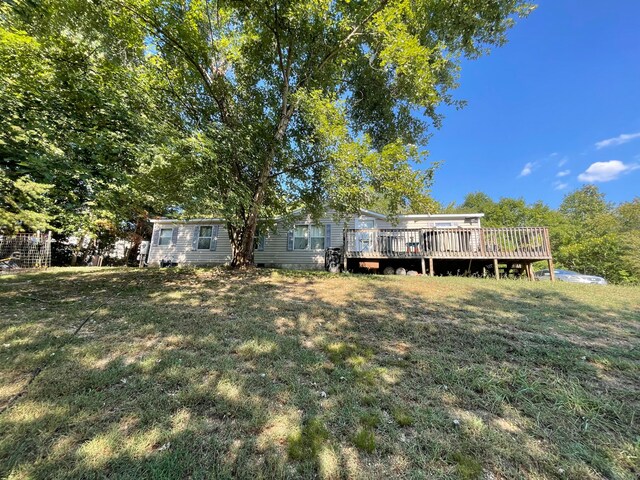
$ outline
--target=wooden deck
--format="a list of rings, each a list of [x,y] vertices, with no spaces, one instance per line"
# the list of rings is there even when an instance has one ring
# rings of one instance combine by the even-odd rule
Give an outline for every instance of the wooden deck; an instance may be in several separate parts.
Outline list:
[[[344,243],[343,250],[345,258],[376,259],[416,259],[420,258],[441,259],[480,259],[504,261],[524,261],[528,263],[541,260],[551,260],[551,253],[548,230],[544,227],[488,228],[459,228],[410,229],[346,229],[344,233]]]

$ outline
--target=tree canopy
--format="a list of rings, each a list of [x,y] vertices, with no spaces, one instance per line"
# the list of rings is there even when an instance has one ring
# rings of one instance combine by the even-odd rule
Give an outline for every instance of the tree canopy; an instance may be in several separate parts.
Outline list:
[[[483,226],[488,227],[545,226],[549,229],[553,257],[559,266],[584,273],[604,276],[610,281],[618,283],[640,283],[640,198],[617,205],[608,202],[604,194],[594,185],[586,185],[566,195],[557,210],[552,209],[540,201],[528,205],[523,198],[502,198],[495,202],[486,193],[478,192],[467,195],[461,204],[448,206],[448,211],[464,213],[479,212],[484,213]]]
[[[11,181],[33,181],[46,186],[41,194],[51,196],[58,188],[69,194],[65,206],[88,205],[104,191],[135,191],[138,203],[156,203],[186,215],[216,214],[226,218],[236,265],[251,263],[257,219],[282,214],[301,206],[314,213],[328,206],[345,213],[383,200],[390,215],[408,208],[425,211],[433,208],[428,189],[433,179],[433,165],[424,165],[429,128],[440,126],[439,104],[461,105],[452,97],[462,57],[475,58],[506,42],[506,34],[517,16],[525,16],[533,7],[521,0],[414,0],[303,0],[242,1],[236,0],[13,0],[2,8],[4,56],[18,68],[0,72],[14,81],[3,91],[10,133],[22,128],[24,135],[12,134],[2,144],[11,163],[3,169]],[[35,66],[35,75],[26,74]]]
[[[6,232],[49,228],[70,234],[94,230],[106,221],[113,222],[131,213],[133,196],[129,181],[135,177],[153,135],[152,108],[139,70],[144,51],[140,46],[117,45],[105,38],[106,32],[123,32],[120,28],[100,16],[101,11],[94,11],[84,2],[35,1],[14,1],[0,6],[0,159],[0,188],[3,194],[0,206],[0,228]]]

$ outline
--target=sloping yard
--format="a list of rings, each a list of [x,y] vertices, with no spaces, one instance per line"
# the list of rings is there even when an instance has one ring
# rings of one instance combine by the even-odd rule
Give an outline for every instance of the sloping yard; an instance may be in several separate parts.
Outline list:
[[[262,271],[234,274],[221,270],[53,269],[44,273],[0,277],[0,426],[0,477],[16,478],[509,478],[635,479],[640,473],[640,289],[454,278],[347,276]]]

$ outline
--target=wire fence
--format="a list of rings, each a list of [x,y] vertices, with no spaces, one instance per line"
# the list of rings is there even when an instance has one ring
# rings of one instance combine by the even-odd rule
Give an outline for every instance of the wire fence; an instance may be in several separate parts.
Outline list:
[[[51,266],[51,232],[44,233],[36,232],[11,235],[0,235],[0,271],[41,268],[46,268]]]

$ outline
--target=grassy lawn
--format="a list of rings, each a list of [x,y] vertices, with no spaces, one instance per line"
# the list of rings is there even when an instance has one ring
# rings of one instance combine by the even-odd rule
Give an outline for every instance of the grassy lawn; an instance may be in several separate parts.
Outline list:
[[[9,405],[0,415],[0,478],[426,478],[605,478],[636,479],[640,473],[640,288],[446,278],[351,276],[263,271],[235,274],[220,270],[55,269],[42,273],[0,277],[0,407]],[[27,385],[36,368],[42,371]],[[88,318],[76,336],[73,332]]]

